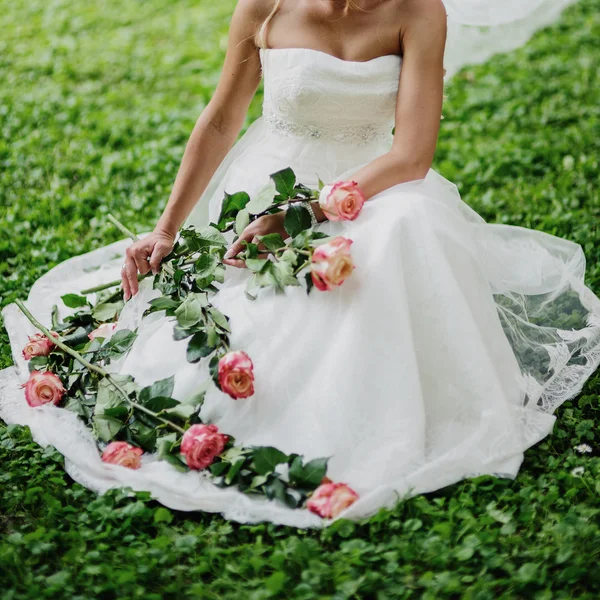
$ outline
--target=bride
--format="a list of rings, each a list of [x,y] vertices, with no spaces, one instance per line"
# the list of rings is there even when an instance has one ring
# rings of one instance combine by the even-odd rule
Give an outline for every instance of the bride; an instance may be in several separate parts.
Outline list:
[[[579,245],[537,231],[485,222],[461,200],[455,186],[431,169],[442,111],[447,11],[460,15],[460,1],[427,0],[240,0],[232,19],[227,54],[218,87],[191,134],[170,198],[154,230],[132,245],[125,240],[66,261],[35,282],[26,305],[46,322],[59,296],[121,277],[126,302],[116,328],[137,328],[138,336],[129,354],[110,368],[133,376],[142,386],[175,374],[174,398],[188,397],[207,376],[206,360],[192,365],[185,360],[185,344],[173,339],[172,321],[163,312],[140,318],[155,294],[148,278],[138,283],[138,274],[158,272],[182,225],[203,226],[218,219],[224,194],[244,190],[254,195],[274,172],[291,166],[300,182],[316,188],[319,180],[328,184],[310,207],[316,230],[351,239],[355,270],[343,286],[323,292],[292,288],[279,295],[264,289],[254,303],[243,294],[249,275],[241,253],[245,243],[269,233],[285,234],[283,213],[264,216],[247,226],[226,252],[227,273],[214,304],[232,319],[232,347],[247,351],[254,363],[255,393],[249,400],[236,402],[217,388],[208,391],[201,417],[245,445],[266,445],[310,458],[329,456],[328,478],[345,484],[359,497],[335,515],[358,520],[411,494],[429,492],[468,477],[485,474],[515,478],[525,450],[552,432],[555,408],[579,392],[600,361],[600,300],[583,284],[585,260]],[[0,415],[6,421],[29,425],[37,442],[53,445],[66,456],[66,468],[74,479],[99,492],[121,485],[149,491],[161,502],[176,509],[212,511],[242,522],[267,520],[306,528],[327,523],[317,513],[215,486],[200,471],[181,473],[150,457],[135,471],[101,461],[92,436],[72,413],[53,406],[29,408],[19,387],[28,373],[20,351],[32,329],[13,304],[3,311],[17,366],[1,372]],[[338,194],[360,193],[367,200],[358,219],[334,220],[324,210],[333,184],[356,182],[336,189]],[[264,82],[263,114],[234,145],[261,78]],[[484,3],[488,12],[510,10],[506,2]]]

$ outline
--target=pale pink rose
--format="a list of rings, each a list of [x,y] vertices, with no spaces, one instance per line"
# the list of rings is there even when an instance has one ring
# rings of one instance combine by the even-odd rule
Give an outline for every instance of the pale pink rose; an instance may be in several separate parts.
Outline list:
[[[361,211],[365,203],[365,199],[356,181],[342,181],[336,183],[332,186],[325,189],[325,193],[320,195],[319,202],[320,206],[328,219],[332,221],[347,220],[353,220],[357,218]]]
[[[32,371],[28,380],[23,386],[25,389],[25,398],[30,407],[38,407],[47,404],[51,404],[58,405],[66,391],[59,377],[49,371],[42,372],[38,371]]]
[[[218,379],[221,390],[235,399],[247,398],[254,394],[254,382],[253,363],[249,356],[243,351],[234,351],[228,353],[221,358],[218,365]]]
[[[88,334],[88,339],[93,340],[96,338],[103,338],[107,339],[111,337],[117,325],[116,323],[106,323],[99,326],[99,327]]]
[[[324,518],[332,519],[336,517],[344,510],[354,503],[360,496],[346,484],[342,483],[333,483],[329,482],[321,484],[314,492],[307,503],[308,510]]]
[[[352,274],[354,267],[350,251],[352,240],[340,236],[335,238],[330,242],[317,247],[313,254],[311,262],[311,276],[315,287],[321,291],[329,291],[338,286],[342,285],[347,278]]]
[[[123,441],[116,441],[108,444],[103,453],[101,459],[105,462],[111,464],[118,465],[132,469],[137,469],[141,467],[141,457],[144,451],[140,448]]]
[[[48,356],[55,346],[54,342],[48,338],[44,333],[37,333],[34,335],[28,337],[28,341],[22,351],[22,354],[25,360],[29,360],[34,357],[43,356]],[[51,331],[51,335],[58,338],[58,334]]]
[[[209,467],[213,462],[216,456],[222,453],[229,438],[229,436],[219,433],[217,425],[211,425],[197,424],[191,426],[185,433],[182,440],[180,451],[185,457],[187,465],[192,469],[199,470]]]

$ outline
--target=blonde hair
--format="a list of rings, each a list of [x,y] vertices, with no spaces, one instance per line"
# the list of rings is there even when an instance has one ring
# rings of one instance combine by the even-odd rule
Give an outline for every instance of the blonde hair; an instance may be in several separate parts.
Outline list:
[[[260,27],[256,35],[255,40],[256,46],[260,48],[267,48],[267,32],[269,24],[279,9],[282,3],[282,0],[276,0],[272,10]],[[354,0],[345,0],[344,12],[344,16],[348,13],[350,9],[357,9],[359,8]]]

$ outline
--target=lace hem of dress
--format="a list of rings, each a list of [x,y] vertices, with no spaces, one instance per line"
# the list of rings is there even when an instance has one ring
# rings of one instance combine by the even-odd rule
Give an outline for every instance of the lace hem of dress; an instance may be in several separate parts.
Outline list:
[[[287,136],[301,138],[316,139],[358,146],[364,146],[378,142],[385,142],[391,140],[391,126],[377,127],[370,124],[356,126],[356,125],[343,126],[339,125],[312,125],[286,120],[271,112],[265,112],[263,116],[265,122],[270,130]]]

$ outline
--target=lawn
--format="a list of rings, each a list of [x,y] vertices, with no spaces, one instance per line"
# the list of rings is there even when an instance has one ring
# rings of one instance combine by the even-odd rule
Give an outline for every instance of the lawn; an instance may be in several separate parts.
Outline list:
[[[210,514],[171,512],[144,495],[115,491],[99,498],[64,475],[60,454],[33,444],[27,429],[0,424],[0,596],[3,600],[51,598],[237,598],[374,598],[563,599],[600,597],[600,505],[599,410],[600,376],[592,377],[579,397],[561,407],[553,435],[529,451],[516,481],[479,478],[406,501],[362,523],[340,521],[324,531],[306,531],[266,524],[243,526]],[[166,202],[188,134],[217,82],[233,0],[101,0],[92,4],[61,0],[0,0],[0,293],[2,306],[24,296],[35,279],[60,261],[121,238],[105,217],[110,212],[141,232],[152,226]],[[460,73],[448,88],[435,168],[457,184],[466,201],[490,221],[522,225],[569,238],[583,245],[588,261],[587,283],[600,293],[599,179],[600,133],[600,0],[583,0],[521,50]],[[0,333],[0,368],[12,364],[6,333]],[[592,454],[579,454],[574,448],[584,442],[593,448]],[[258,96],[250,110],[249,121],[261,112]]]

